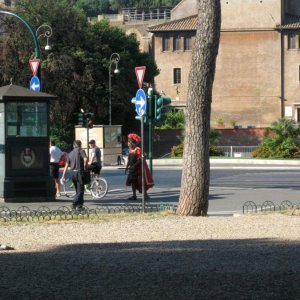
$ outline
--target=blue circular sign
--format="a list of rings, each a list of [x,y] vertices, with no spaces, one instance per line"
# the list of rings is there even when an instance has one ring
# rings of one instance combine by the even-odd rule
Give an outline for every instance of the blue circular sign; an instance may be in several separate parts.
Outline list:
[[[31,79],[30,84],[30,90],[37,92],[40,92],[40,81],[38,77],[37,76],[33,76]]]
[[[143,116],[145,114],[147,105],[147,100],[146,95],[143,89],[139,89],[136,94],[136,101],[135,105],[136,107],[136,111],[139,116]]]

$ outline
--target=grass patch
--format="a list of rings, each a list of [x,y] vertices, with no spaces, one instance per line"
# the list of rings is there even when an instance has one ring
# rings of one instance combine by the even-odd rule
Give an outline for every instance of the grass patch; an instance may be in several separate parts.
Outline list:
[[[121,221],[125,221],[146,220],[166,217],[167,216],[174,215],[175,217],[175,212],[170,210],[164,210],[166,211],[142,213],[138,212],[132,212],[110,213],[76,213],[64,215],[46,215],[42,217],[35,216],[31,216],[15,217],[11,219],[0,218],[0,225],[6,226],[20,224],[26,225],[27,224],[45,224],[78,223],[99,223]]]

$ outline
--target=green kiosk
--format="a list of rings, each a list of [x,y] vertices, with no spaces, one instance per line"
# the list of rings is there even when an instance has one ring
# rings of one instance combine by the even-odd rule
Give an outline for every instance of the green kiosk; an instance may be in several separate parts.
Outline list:
[[[57,98],[56,97],[45,93],[32,91],[27,88],[14,85],[0,86],[0,201],[9,202],[42,202],[55,200],[55,190],[53,180],[49,174],[49,101]]]

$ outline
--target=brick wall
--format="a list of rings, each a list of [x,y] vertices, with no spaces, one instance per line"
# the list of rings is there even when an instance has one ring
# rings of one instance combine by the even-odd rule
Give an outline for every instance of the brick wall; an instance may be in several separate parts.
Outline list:
[[[227,146],[256,146],[260,144],[265,136],[267,135],[267,131],[264,129],[259,129],[255,128],[253,129],[219,129],[220,137],[218,144],[218,145]]]
[[[263,139],[267,134],[267,131],[264,129],[253,128],[255,129],[217,129],[220,134],[218,145],[227,146],[256,146],[260,144]],[[171,152],[171,148],[175,145],[179,145],[181,143],[177,136],[183,136],[184,130],[154,130],[153,135],[153,157],[156,158],[166,153]],[[148,150],[148,140],[147,133],[145,130],[145,136],[147,140],[145,145],[146,153]]]

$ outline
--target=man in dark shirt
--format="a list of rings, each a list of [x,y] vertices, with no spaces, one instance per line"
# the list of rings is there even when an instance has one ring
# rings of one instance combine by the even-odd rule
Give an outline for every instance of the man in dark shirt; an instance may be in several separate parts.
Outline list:
[[[62,176],[62,181],[65,181],[65,176],[69,167],[73,172],[72,179],[76,192],[73,200],[72,209],[81,209],[84,202],[84,197],[83,199],[84,194],[83,171],[87,168],[88,160],[85,151],[81,147],[82,144],[80,140],[75,140],[73,143],[73,149],[68,155]]]

